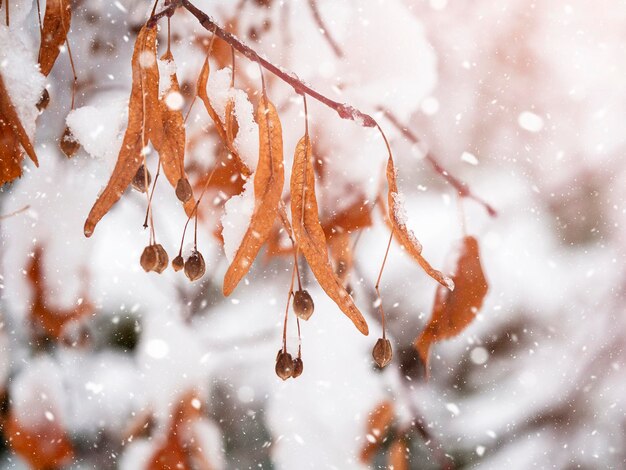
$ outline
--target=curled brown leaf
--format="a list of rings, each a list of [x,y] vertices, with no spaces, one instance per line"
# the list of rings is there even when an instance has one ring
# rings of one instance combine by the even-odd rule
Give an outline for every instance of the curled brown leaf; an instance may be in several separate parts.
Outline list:
[[[28,135],[21,122],[4,83],[1,72],[0,75],[0,185],[11,181],[20,176],[22,172],[21,165],[23,156],[20,146],[24,149],[33,162],[38,166],[38,160],[33,146]]]
[[[396,179],[396,171],[392,157],[390,153],[387,165],[386,173],[388,185],[388,212],[394,236],[403,247],[428,275],[445,287],[451,290],[455,288],[452,280],[439,271],[433,268],[422,255],[422,246],[413,233],[406,225],[404,210]]]
[[[290,185],[291,195],[291,206],[293,230],[299,248],[305,257],[312,271],[320,285],[341,310],[354,324],[361,333],[368,335],[368,325],[339,278],[335,273],[329,261],[324,231],[319,220],[317,200],[315,193],[315,182],[311,147],[308,135],[305,135],[297,144],[295,153]]]
[[[366,437],[365,442],[360,451],[360,461],[365,464],[369,464],[373,459],[380,448],[388,433],[393,422],[395,414],[393,403],[387,400],[378,404],[370,414],[368,418],[366,430]]]
[[[70,27],[71,15],[71,5],[70,0],[47,0],[43,23],[43,27],[41,33],[41,41],[38,60],[42,74],[46,76],[50,73],[59,54],[60,48],[66,40],[68,31]]]
[[[439,286],[436,293],[431,319],[414,344],[428,371],[429,353],[431,345],[435,342],[456,336],[472,322],[482,305],[488,290],[488,285],[481,266],[478,242],[473,236],[466,236],[462,242],[462,246],[454,277],[455,287],[454,292]]]
[[[188,179],[184,167],[186,136],[184,119],[181,108],[175,108],[168,105],[168,96],[180,94],[180,89],[176,73],[170,75],[170,86],[159,99],[160,123],[153,123],[155,131],[151,137],[155,149],[159,154],[159,159],[165,175],[172,187],[176,189],[179,181]],[[188,218],[192,216],[195,205],[193,195],[183,203]],[[169,50],[161,57],[161,61],[174,61],[173,56]]]
[[[144,25],[138,34],[132,59],[132,87],[129,103],[128,124],[118,158],[112,174],[106,186],[96,201],[87,218],[84,228],[84,233],[88,238],[92,235],[96,225],[102,218],[121,197],[123,193],[130,184],[144,160],[142,151],[149,137],[153,136],[160,127],[159,92],[158,86],[159,75],[156,57],[156,44],[157,30]]]
[[[247,230],[236,253],[234,258],[225,275],[223,289],[224,295],[229,295],[249,270],[261,247],[269,237],[278,212],[284,181],[283,146],[281,125],[278,114],[274,106],[264,94],[258,105],[256,116],[259,127],[259,158],[257,168],[254,174],[254,189],[255,207]]]

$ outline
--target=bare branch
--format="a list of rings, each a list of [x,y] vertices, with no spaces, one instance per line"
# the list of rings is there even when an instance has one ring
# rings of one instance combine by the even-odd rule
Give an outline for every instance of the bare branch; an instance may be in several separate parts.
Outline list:
[[[317,0],[309,0],[309,5],[313,15],[314,19],[317,24],[320,31],[325,38],[332,49],[334,53],[338,58],[342,58],[344,56],[343,52],[337,43],[334,39],[329,30],[326,26],[320,14],[317,4]]]

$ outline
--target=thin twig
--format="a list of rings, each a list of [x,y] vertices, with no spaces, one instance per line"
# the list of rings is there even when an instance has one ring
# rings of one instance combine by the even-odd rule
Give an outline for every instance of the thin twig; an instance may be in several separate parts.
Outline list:
[[[446,170],[429,151],[424,158],[430,163],[434,170],[444,178],[457,192],[460,197],[472,199],[482,205],[491,217],[497,216],[497,211],[487,202],[473,194],[466,183],[456,177]],[[383,107],[379,107],[379,109],[393,126],[397,128],[408,140],[414,144],[419,144],[421,141],[409,128],[403,125],[391,111]]]
[[[216,24],[213,19],[193,5],[189,0],[178,0],[150,18],[149,24],[154,24],[161,18],[166,15],[180,5],[196,17],[200,25],[223,40],[250,60],[255,62],[291,86],[299,94],[306,94],[336,111],[341,118],[355,121],[364,127],[376,127],[376,122],[373,117],[347,104],[337,102],[325,96],[302,82],[292,74],[271,63],[237,38]]]
[[[23,207],[8,214],[2,215],[0,215],[0,220],[4,220],[10,218],[23,212],[24,212],[30,208],[30,205],[27,205]]]
[[[337,58],[343,58],[344,55],[341,49],[330,33],[323,20],[320,14],[317,4],[316,0],[309,0],[308,3],[312,13],[315,21],[317,24],[320,31],[327,41]]]

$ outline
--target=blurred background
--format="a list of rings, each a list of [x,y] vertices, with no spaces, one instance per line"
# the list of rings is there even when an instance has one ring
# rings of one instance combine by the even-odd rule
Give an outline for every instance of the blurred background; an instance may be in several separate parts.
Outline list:
[[[315,301],[315,315],[300,325],[304,375],[284,382],[274,374],[293,262],[292,256],[263,251],[247,277],[229,298],[222,297],[222,279],[228,265],[219,235],[225,201],[237,192],[229,182],[211,187],[199,208],[198,245],[207,262],[207,274],[195,284],[169,269],[161,275],[143,272],[138,259],[149,238],[143,227],[146,196],[129,190],[88,239],[82,234],[85,217],[111,173],[126,125],[132,49],[136,35],[152,10],[152,1],[74,0],[69,40],[78,78],[75,110],[71,110],[72,74],[65,46],[45,84],[51,98],[49,106],[32,122],[40,168],[24,160],[24,176],[0,189],[0,393],[2,400],[1,468],[141,469],[464,468],[626,468],[626,381],[624,377],[626,329],[626,174],[625,3],[612,1],[467,1],[197,0],[193,3],[262,54],[334,100],[349,103],[374,116],[391,140],[410,227],[422,243],[427,260],[446,273],[452,271],[455,248],[465,232],[477,237],[489,291],[477,318],[457,337],[433,346],[428,382],[413,343],[430,318],[436,284],[393,242],[380,287],[395,357],[382,371],[374,363],[370,352],[381,331],[374,288],[390,232],[375,209],[372,225],[350,235],[355,259],[349,279],[356,302],[370,325],[370,336],[362,336],[327,297],[301,262],[303,281]],[[321,220],[329,220],[358,201],[375,201],[388,154],[378,133],[344,120],[319,103],[309,100],[309,122],[317,163]],[[196,81],[212,36],[181,8],[171,20],[171,41],[187,119],[187,170],[197,189],[224,151],[202,104],[194,98]],[[11,26],[0,25],[0,72],[4,78],[28,84],[37,70],[12,66],[17,56],[36,67],[39,38],[36,1],[4,0],[0,14],[10,5]],[[172,258],[177,254],[186,217],[165,179],[157,184],[153,201],[156,236]],[[267,72],[268,93],[282,117],[287,178],[296,142],[304,133],[302,98]],[[230,49],[216,39],[211,54],[210,96],[217,104],[230,83]],[[237,54],[235,84],[255,105],[260,87],[259,67]],[[468,185],[472,193],[495,208],[494,218],[473,198],[458,199],[456,191],[430,164],[429,156]],[[67,125],[81,148],[69,160],[58,147]],[[294,315],[287,324],[289,349],[295,352],[299,343]],[[167,21],[161,20],[159,54],[165,52]],[[401,125],[396,127],[380,110],[388,110]],[[420,140],[413,143],[400,128],[406,128]]]

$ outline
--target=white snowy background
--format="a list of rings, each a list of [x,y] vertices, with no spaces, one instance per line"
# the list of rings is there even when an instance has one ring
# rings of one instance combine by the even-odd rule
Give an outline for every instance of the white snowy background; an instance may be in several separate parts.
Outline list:
[[[371,348],[380,333],[372,292],[389,233],[380,219],[362,235],[356,253],[355,298],[370,323],[370,335],[363,338],[307,275],[307,285],[315,300],[315,316],[302,326],[304,374],[284,383],[273,374],[291,273],[290,258],[265,262],[263,256],[229,299],[221,296],[221,281],[228,264],[223,250],[212,234],[221,214],[211,214],[218,193],[206,198],[197,240],[208,265],[204,280],[191,285],[181,273],[145,274],[137,262],[149,235],[142,229],[146,196],[129,190],[88,239],[82,235],[85,217],[112,170],[126,125],[132,49],[136,32],[151,11],[151,1],[75,1],[70,38],[80,84],[76,110],[69,114],[71,72],[65,47],[49,78],[37,73],[38,30],[35,1],[7,0],[11,9],[11,27],[0,24],[0,71],[28,132],[34,135],[40,168],[24,160],[24,177],[0,190],[2,215],[29,205],[29,210],[0,221],[0,389],[7,392],[13,412],[34,426],[51,415],[68,430],[77,454],[70,468],[143,468],[169,427],[172,412],[186,392],[196,389],[203,417],[196,425],[200,443],[214,468],[365,468],[357,456],[365,441],[367,414],[385,398],[394,401],[400,423],[423,422],[436,444],[458,468],[623,468],[626,462],[626,380],[624,368],[626,333],[626,172],[625,3],[612,1],[499,1],[317,0],[319,11],[344,56],[338,59],[313,17],[307,0],[242,1],[196,0],[195,4],[224,25],[236,15],[238,35],[267,57],[333,99],[352,104],[375,116],[392,140],[410,225],[424,246],[425,256],[437,267],[446,267],[453,247],[462,234],[456,194],[423,158],[425,148],[499,212],[493,219],[474,201],[463,201],[467,231],[478,236],[490,290],[478,319],[458,338],[435,345],[429,382],[423,381],[411,345],[429,317],[436,286],[394,243],[381,286],[395,355],[392,364],[381,373],[372,365]],[[363,129],[309,98],[310,127],[328,174],[321,201],[323,214],[349,207],[359,191],[374,199],[387,154],[377,131]],[[85,281],[97,312],[84,322],[91,338],[88,348],[61,346],[35,353],[27,320],[32,293],[25,271],[36,245],[45,247],[43,265],[51,303],[69,309],[81,298]],[[180,82],[194,85],[205,55],[194,36],[210,36],[182,9],[172,19],[173,52]],[[287,179],[295,144],[304,132],[302,100],[266,71],[270,97],[279,109],[283,126]],[[154,196],[156,235],[172,258],[177,252],[185,216],[169,185],[162,178]],[[237,110],[243,131],[237,147],[253,169],[257,145],[249,100],[238,93]],[[245,229],[246,196],[230,201],[224,219],[227,256]],[[223,115],[231,74],[213,64],[208,92],[218,112]],[[438,468],[439,463],[417,433],[411,440],[411,468]],[[149,412],[155,414],[155,430],[151,439],[124,440],[133,419]],[[187,159],[206,166],[216,161],[219,144],[212,136],[189,152]],[[423,140],[424,146],[410,145],[377,110],[385,106]],[[260,87],[259,67],[238,56],[236,82]],[[67,124],[83,147],[70,161],[60,152],[57,142]],[[212,125],[198,100],[189,115],[188,137]],[[28,468],[7,446],[0,447],[2,468]],[[51,104],[38,118],[35,106],[44,83],[51,96]],[[295,351],[298,336],[291,316],[288,341]],[[160,52],[165,52],[165,21],[161,21]],[[115,347],[116,334],[133,339]],[[382,454],[373,464],[385,466]]]

